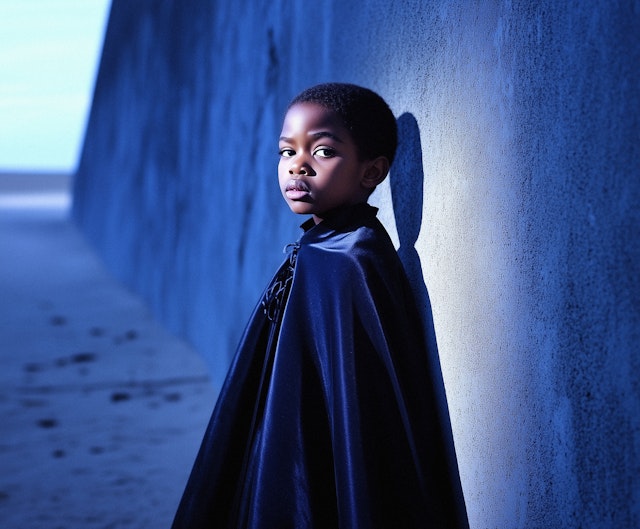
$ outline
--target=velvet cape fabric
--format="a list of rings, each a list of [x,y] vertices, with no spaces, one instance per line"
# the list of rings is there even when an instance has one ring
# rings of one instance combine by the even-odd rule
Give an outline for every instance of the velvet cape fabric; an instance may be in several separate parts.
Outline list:
[[[270,322],[259,303],[249,321],[208,426],[174,521],[174,528],[403,528],[451,528],[467,526],[460,519],[437,413],[422,326],[404,271],[387,233],[376,218],[376,209],[365,204],[337,212],[317,226],[308,221],[295,249],[297,256],[292,284],[280,324]]]

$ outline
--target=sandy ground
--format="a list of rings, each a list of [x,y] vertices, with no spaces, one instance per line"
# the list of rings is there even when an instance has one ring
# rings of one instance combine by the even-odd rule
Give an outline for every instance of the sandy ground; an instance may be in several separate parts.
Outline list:
[[[142,302],[111,278],[68,218],[69,199],[63,179],[43,190],[42,183],[24,189],[13,180],[0,179],[0,528],[38,529],[75,528],[157,528],[169,527],[216,396],[200,356],[157,324]]]

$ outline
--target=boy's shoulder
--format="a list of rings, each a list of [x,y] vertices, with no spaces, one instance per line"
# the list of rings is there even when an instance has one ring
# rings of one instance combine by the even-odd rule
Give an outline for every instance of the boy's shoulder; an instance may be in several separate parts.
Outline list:
[[[384,227],[374,215],[370,217],[360,218],[360,222],[337,226],[326,225],[321,229],[313,228],[301,238],[292,290],[296,299],[301,298],[308,300],[314,306],[333,306],[333,302],[323,305],[323,300],[349,299],[359,306],[369,306],[373,299],[385,299],[388,306],[400,306],[406,303],[407,281],[403,265],[389,236]]]
[[[356,256],[369,254],[396,253],[386,229],[376,217],[377,209],[365,203],[341,211],[319,224],[306,231],[300,240],[301,249],[306,247],[322,252],[328,252],[337,257],[355,253]]]
[[[347,281],[351,275],[371,274],[378,275],[395,274],[401,265],[395,248],[386,230],[376,216],[377,209],[367,205],[366,209],[362,207],[337,221],[333,218],[331,222],[324,221],[304,234],[301,239],[297,266],[319,278],[324,277],[332,281]]]

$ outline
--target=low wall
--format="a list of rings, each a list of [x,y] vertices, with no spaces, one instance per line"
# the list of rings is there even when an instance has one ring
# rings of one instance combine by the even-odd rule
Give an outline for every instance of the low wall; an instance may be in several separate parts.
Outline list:
[[[402,151],[389,179],[372,197],[397,245],[435,332],[471,528],[628,528],[640,526],[640,401],[639,388],[640,354],[640,136],[639,119],[640,9],[637,2],[485,2],[284,1],[191,2],[114,0],[83,150],[75,182],[74,217],[116,275],[145,298],[168,328],[190,340],[207,358],[216,383],[220,384],[246,319],[282,256],[281,247],[297,237],[299,219],[291,214],[279,195],[276,174],[278,132],[286,101],[306,86],[331,79],[370,86],[386,98],[399,119]]]

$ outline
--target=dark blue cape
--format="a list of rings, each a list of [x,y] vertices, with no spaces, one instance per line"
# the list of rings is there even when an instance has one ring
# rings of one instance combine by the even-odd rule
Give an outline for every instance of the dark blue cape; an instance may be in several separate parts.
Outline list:
[[[376,209],[364,204],[338,212],[319,224],[305,223],[306,231],[296,245],[295,271],[280,323],[271,322],[260,304],[255,310],[246,329],[215,408],[174,521],[174,528],[374,528],[466,528],[455,491],[456,479],[448,465],[425,344],[423,327],[401,263],[385,230],[376,218]],[[292,264],[289,258],[277,272],[274,284]]]

